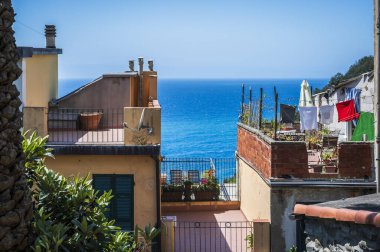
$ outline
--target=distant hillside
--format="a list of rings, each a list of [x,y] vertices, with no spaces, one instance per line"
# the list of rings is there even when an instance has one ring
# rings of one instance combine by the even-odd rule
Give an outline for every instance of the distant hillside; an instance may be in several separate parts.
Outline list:
[[[365,56],[357,61],[352,65],[349,68],[347,72],[343,75],[342,73],[338,73],[333,76],[330,80],[328,84],[321,89],[316,88],[314,92],[312,93],[317,93],[325,91],[330,88],[345,80],[352,78],[364,73],[372,71],[374,68],[374,57],[372,56]]]

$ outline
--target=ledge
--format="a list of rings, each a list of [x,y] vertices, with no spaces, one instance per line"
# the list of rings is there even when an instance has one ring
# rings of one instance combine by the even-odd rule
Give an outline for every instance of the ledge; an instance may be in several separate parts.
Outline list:
[[[53,149],[53,154],[56,155],[139,155],[156,156],[160,155],[160,145],[133,146],[121,145],[61,145],[47,144],[46,147]]]
[[[42,48],[24,47],[18,47],[17,49],[20,57],[22,58],[26,58],[31,57],[34,55],[55,55],[62,54],[62,49],[56,48]]]
[[[222,211],[229,210],[239,210],[240,208],[240,201],[190,201],[188,202],[161,202],[161,208],[162,212],[177,212],[200,211],[213,211],[220,210],[218,211],[224,210]]]

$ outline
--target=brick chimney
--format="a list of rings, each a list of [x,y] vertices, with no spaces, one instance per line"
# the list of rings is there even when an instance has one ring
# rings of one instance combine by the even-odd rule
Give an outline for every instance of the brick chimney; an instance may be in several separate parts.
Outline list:
[[[56,30],[55,25],[45,25],[45,30],[46,44],[46,48],[56,48],[55,44]]]

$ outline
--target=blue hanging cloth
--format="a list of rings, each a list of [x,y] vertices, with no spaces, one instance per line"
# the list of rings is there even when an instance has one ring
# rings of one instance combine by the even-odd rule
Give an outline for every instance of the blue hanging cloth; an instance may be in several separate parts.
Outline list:
[[[355,111],[356,113],[360,113],[360,99],[361,89],[351,88],[345,88],[345,100],[354,100],[355,107]],[[357,119],[356,119],[352,121],[355,127],[356,127],[357,123]]]

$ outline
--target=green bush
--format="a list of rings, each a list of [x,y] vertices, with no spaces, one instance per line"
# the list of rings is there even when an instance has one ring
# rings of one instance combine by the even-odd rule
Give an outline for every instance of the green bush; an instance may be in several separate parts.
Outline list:
[[[53,157],[51,150],[45,148],[47,137],[43,138],[37,137],[35,133],[31,134],[28,139],[25,132],[22,146],[26,159],[25,166],[29,182],[33,187],[33,197],[35,204],[34,220],[32,224],[35,234],[35,241],[32,249],[36,251],[140,251],[140,245],[132,234],[120,231],[120,228],[114,225],[114,220],[108,220],[105,215],[109,203],[112,197],[111,191],[100,194],[92,188],[91,181],[88,176],[83,178],[74,177],[69,180],[44,166],[44,159],[47,157]]]

